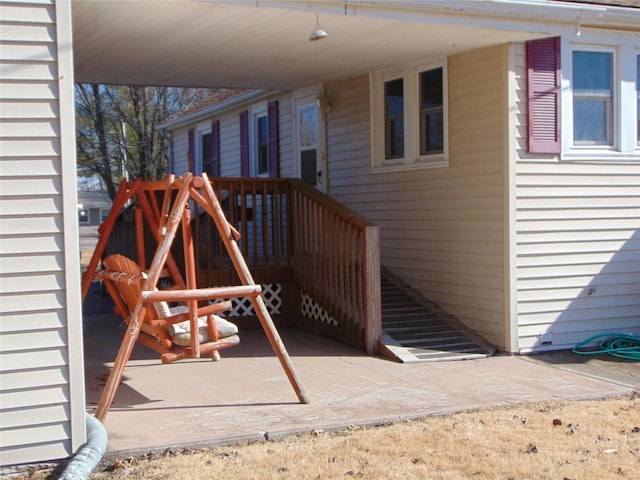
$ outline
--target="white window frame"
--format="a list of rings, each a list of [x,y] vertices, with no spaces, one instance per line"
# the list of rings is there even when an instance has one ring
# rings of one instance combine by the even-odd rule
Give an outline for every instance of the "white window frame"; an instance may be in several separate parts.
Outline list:
[[[445,167],[449,165],[448,138],[448,106],[447,71],[446,58],[435,62],[410,65],[400,68],[372,73],[370,77],[371,103],[371,135],[372,157],[372,171],[378,173],[428,168]],[[443,68],[443,153],[420,155],[420,74],[431,69]],[[403,78],[404,84],[403,92],[404,96],[404,158],[386,159],[385,142],[385,82]]]
[[[640,161],[640,147],[637,136],[637,102],[629,102],[630,98],[637,99],[636,61],[640,51],[635,40],[636,45],[616,39],[618,44],[601,40],[589,42],[588,38],[580,38],[580,43],[563,38],[561,51],[562,77],[562,150],[561,159],[572,161]],[[613,96],[612,105],[612,145],[575,145],[573,127],[573,51],[600,52],[612,53]]]
[[[202,174],[203,170],[203,157],[202,138],[203,136],[212,132],[211,124],[210,120],[209,122],[197,125],[195,135],[195,155],[194,164],[195,174],[198,175]]]
[[[269,148],[268,144],[269,134],[269,123],[268,106],[266,102],[249,107],[249,140],[250,162],[250,176],[253,177],[263,178],[269,176]],[[267,171],[261,174],[258,174],[258,137],[256,126],[257,119],[264,116],[267,121]]]

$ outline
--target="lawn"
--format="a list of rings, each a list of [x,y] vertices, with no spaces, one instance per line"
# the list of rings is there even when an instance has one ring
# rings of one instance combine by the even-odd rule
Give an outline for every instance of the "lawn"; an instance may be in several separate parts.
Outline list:
[[[370,428],[351,428],[343,431],[325,432],[320,430],[274,442],[257,442],[206,449],[171,451],[134,458],[106,458],[89,477],[94,480],[150,479],[165,480],[179,479],[202,480],[216,478],[228,480],[251,479],[266,480],[345,479],[352,478],[375,479],[547,479],[562,480],[597,479],[640,479],[640,393],[630,396],[599,400],[550,402],[506,406],[443,416],[432,416],[420,420]],[[27,479],[57,479],[56,472],[34,470],[20,478]]]

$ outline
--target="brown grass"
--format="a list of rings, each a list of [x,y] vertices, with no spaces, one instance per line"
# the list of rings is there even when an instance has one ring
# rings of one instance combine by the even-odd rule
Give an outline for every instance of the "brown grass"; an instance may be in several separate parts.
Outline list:
[[[82,248],[81,251],[80,261],[81,269],[83,271],[87,268],[93,254],[94,250],[93,246],[92,248],[86,247],[88,248]]]
[[[640,479],[640,395],[596,401],[555,402],[519,405],[428,418],[421,420],[374,428],[356,428],[333,433],[320,431],[275,442],[262,442],[193,451],[167,452],[163,455],[149,455],[144,458],[118,459],[96,469],[90,478],[96,480],[149,479],[178,479],[201,480],[216,478],[228,480],[251,479],[270,480],[341,479],[352,478],[375,479],[618,479]]]

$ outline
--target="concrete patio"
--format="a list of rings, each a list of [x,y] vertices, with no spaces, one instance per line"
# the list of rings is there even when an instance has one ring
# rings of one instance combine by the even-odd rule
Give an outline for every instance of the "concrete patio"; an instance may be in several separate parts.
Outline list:
[[[162,365],[156,353],[141,345],[136,346],[105,423],[109,436],[108,457],[160,451],[171,448],[219,445],[242,440],[274,439],[294,433],[346,428],[352,425],[372,425],[471,409],[533,401],[596,398],[628,394],[640,389],[640,364],[622,361],[611,357],[581,357],[565,351],[526,357],[499,355],[484,359],[414,364],[402,364],[364,354],[347,346],[294,329],[282,329],[280,333],[303,385],[312,400],[308,405],[300,404],[262,330],[241,332],[241,345],[222,352],[222,361],[215,363],[208,358]],[[85,351],[87,402],[89,412],[94,410],[119,345],[121,319],[110,312],[110,303],[93,292],[85,303]]]

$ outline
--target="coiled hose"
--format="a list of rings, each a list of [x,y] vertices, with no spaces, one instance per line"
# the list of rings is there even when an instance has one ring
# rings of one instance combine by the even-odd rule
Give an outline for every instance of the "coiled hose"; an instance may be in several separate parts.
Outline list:
[[[579,343],[572,349],[573,353],[584,355],[607,354],[627,360],[636,361],[640,361],[640,337],[633,335],[618,333],[606,333],[593,336]],[[588,345],[600,339],[597,350],[591,349],[587,350],[583,349]]]
[[[90,473],[100,462],[106,450],[108,439],[106,430],[101,422],[91,415],[86,412],[87,441],[79,450],[66,467],[59,480],[84,480],[88,478]]]

